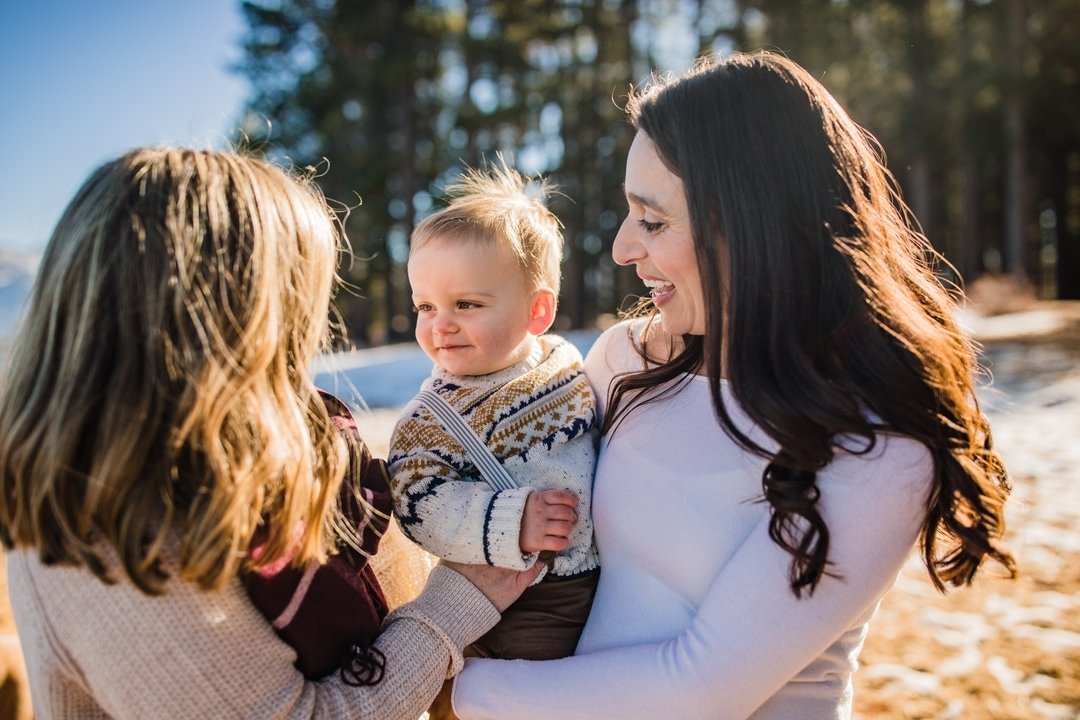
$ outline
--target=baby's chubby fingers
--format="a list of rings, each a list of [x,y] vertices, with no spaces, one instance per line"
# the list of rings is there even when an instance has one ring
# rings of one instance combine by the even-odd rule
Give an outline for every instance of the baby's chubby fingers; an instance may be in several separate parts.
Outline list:
[[[522,551],[526,553],[546,550],[561,551],[568,546],[567,538],[577,521],[575,509],[578,503],[578,496],[574,493],[561,490],[532,491],[527,498],[522,518],[519,541]]]
[[[550,508],[567,508],[574,512],[579,502],[579,497],[575,493],[562,490],[552,489],[550,490],[538,491],[534,492],[544,504]]]

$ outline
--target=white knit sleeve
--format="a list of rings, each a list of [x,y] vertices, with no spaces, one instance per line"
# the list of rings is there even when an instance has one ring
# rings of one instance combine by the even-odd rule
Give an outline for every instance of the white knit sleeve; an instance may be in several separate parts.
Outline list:
[[[392,437],[388,465],[397,518],[403,531],[426,550],[439,557],[460,563],[485,564],[517,570],[529,569],[535,562],[537,554],[523,554],[520,548],[520,525],[530,488],[524,487],[496,492],[483,480],[463,479],[450,457],[463,455],[460,445],[444,430],[439,422],[425,412],[404,419],[399,423]]]

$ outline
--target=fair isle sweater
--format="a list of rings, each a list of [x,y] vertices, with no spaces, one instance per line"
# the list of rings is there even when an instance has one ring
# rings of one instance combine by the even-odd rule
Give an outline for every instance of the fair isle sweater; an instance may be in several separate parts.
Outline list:
[[[423,387],[433,389],[459,412],[517,483],[516,489],[495,492],[483,479],[463,449],[430,411],[416,399],[405,408],[392,435],[388,464],[399,525],[410,538],[435,555],[462,563],[480,563],[521,570],[532,566],[538,554],[522,554],[519,541],[520,526],[526,498],[532,490],[561,489],[578,494],[578,521],[570,535],[570,546],[556,557],[550,571],[559,576],[570,576],[596,569],[598,562],[590,513],[591,487],[596,453],[595,406],[590,386],[582,371],[582,355],[571,343],[556,335],[543,335],[525,361],[489,375],[464,377],[450,374],[437,367]]]

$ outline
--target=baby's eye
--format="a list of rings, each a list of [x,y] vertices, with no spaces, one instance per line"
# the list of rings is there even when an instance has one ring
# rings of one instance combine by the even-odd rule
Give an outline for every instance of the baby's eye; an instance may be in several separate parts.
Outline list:
[[[643,228],[648,234],[654,234],[663,228],[663,222],[651,222],[644,219],[638,221],[639,226]]]
[[[464,310],[482,307],[480,304],[472,301],[463,300],[457,302],[457,308]]]
[[[413,305],[412,310],[415,313],[420,313],[429,312],[433,309],[431,305],[426,303],[421,303],[419,304]]]

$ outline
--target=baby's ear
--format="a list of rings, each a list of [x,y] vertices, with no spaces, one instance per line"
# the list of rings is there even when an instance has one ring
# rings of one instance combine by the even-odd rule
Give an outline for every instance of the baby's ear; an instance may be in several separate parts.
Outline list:
[[[547,288],[541,288],[534,293],[532,301],[530,315],[529,332],[535,335],[541,335],[549,329],[554,321],[556,306],[556,298],[554,292]]]

